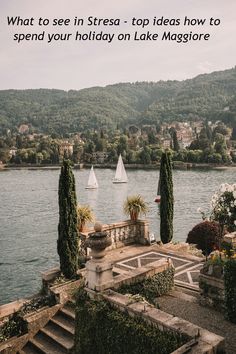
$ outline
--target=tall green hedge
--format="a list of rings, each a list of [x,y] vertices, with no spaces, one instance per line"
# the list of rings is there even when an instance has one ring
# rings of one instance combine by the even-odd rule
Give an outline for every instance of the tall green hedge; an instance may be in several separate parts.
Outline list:
[[[160,179],[159,177],[160,185],[160,198],[161,196],[160,203],[160,238],[163,243],[167,243],[171,241],[173,237],[173,222],[174,206],[173,189],[172,172],[172,168],[170,155],[168,152],[164,152],[161,157],[160,172]]]
[[[225,301],[226,313],[227,317],[231,322],[236,323],[236,260],[234,259],[230,259],[225,263],[224,270],[224,274],[225,294]]]
[[[75,186],[75,181],[73,173],[69,161],[64,160],[63,164],[61,168],[61,172],[59,180],[59,189],[58,193],[59,201],[59,216],[58,235],[57,248],[60,260],[60,268],[63,274],[69,279],[75,277],[78,266],[78,242],[77,219],[77,202]]]
[[[154,354],[168,354],[184,344],[189,338],[186,336],[166,331],[162,331],[151,325],[149,325],[140,318],[135,318],[131,317],[126,313],[121,312],[114,308],[107,302],[89,299],[83,289],[80,289],[77,297],[76,312],[75,346],[74,351],[75,354],[139,354],[143,353]]]

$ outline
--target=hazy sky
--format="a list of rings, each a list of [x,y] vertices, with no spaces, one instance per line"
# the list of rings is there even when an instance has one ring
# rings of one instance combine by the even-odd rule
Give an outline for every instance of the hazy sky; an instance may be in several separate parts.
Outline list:
[[[234,67],[236,63],[236,47],[235,43],[236,23],[236,0],[106,0],[0,0],[0,41],[1,45],[0,66],[0,89],[48,88],[71,89],[77,89],[94,86],[100,86],[120,82],[153,81],[172,79],[180,80],[193,77],[199,74]],[[72,40],[65,42],[56,42],[52,43],[31,41],[18,43],[12,40],[15,33],[42,33],[43,29],[46,33],[73,33],[77,31],[85,33],[90,31],[118,33],[135,32],[144,33],[148,31],[161,34],[164,30],[174,32],[193,32],[210,33],[211,37],[209,41],[205,42],[182,43],[157,41],[149,42],[134,41],[122,42],[115,40],[111,43],[103,42],[81,42]],[[105,18],[121,18],[122,24],[118,27],[106,27],[70,26],[58,29],[49,25],[43,28],[38,26],[7,26],[7,16],[20,16],[25,19],[33,17],[36,21],[40,17],[52,19],[57,18],[69,18],[72,22],[75,16],[86,19],[90,16]],[[169,18],[183,18],[187,16],[191,18],[220,18],[222,23],[218,26],[190,27],[177,27],[173,26],[164,28],[150,26],[143,28],[131,26],[129,21],[134,17],[151,19],[155,16]]]

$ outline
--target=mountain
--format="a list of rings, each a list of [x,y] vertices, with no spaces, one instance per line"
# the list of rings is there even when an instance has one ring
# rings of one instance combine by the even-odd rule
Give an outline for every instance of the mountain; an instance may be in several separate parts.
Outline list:
[[[67,91],[52,89],[6,90],[0,90],[0,133],[7,129],[15,130],[20,124],[30,124],[33,130],[46,133],[67,133],[102,127],[114,128],[118,125],[124,127],[130,124],[156,124],[163,121],[178,121],[203,119],[216,120],[220,119],[232,124],[236,122],[235,114],[236,80],[236,67],[228,70],[201,75],[189,80],[179,81],[142,82],[130,83],[121,83],[104,87],[94,87],[77,91],[73,90]]]

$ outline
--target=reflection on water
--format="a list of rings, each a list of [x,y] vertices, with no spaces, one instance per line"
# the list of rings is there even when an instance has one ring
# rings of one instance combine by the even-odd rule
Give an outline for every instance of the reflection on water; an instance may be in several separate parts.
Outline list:
[[[40,272],[58,264],[58,258],[56,250],[58,215],[58,196],[57,191],[59,174],[59,170],[47,171],[36,170],[32,171],[23,170],[0,172],[0,304],[5,302],[33,294],[40,288]],[[159,227],[158,205],[154,202],[156,194],[158,178],[158,171],[133,170],[128,172],[129,184],[112,184],[112,179],[115,171],[108,169],[97,169],[96,174],[99,185],[98,190],[85,190],[90,170],[75,170],[76,185],[79,204],[88,204],[92,207],[97,219],[105,223],[119,221],[125,218],[122,208],[125,199],[128,195],[140,193],[149,204],[149,212],[147,216],[150,222],[150,230],[158,239]],[[188,232],[200,220],[200,216],[196,211],[198,207],[207,208],[211,196],[216,188],[223,182],[235,183],[235,169],[216,171],[174,171],[174,196],[175,200],[174,229],[175,240],[185,240]]]

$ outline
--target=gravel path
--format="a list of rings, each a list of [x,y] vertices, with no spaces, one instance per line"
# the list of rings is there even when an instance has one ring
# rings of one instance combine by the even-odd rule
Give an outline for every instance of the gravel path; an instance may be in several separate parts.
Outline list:
[[[226,354],[236,354],[236,325],[230,322],[226,321],[223,314],[216,311],[207,307],[203,307],[197,303],[186,301],[182,299],[171,296],[163,296],[158,299],[158,304],[160,305],[160,309],[166,312],[176,316],[184,319],[195,324],[212,332],[221,336],[225,337],[226,343]]]

